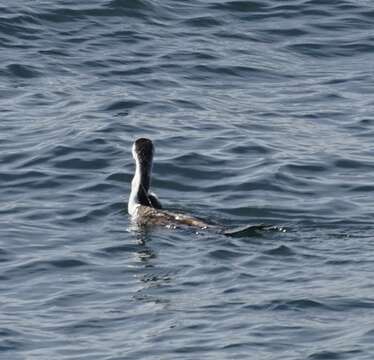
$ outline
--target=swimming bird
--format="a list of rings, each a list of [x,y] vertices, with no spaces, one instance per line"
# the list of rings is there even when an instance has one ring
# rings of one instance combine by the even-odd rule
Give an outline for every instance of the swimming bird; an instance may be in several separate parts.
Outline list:
[[[135,161],[135,173],[131,185],[131,191],[128,203],[128,212],[131,216],[133,221],[141,225],[155,224],[162,225],[183,225],[192,226],[197,228],[204,229],[215,227],[215,225],[206,222],[195,217],[184,214],[164,210],[156,194],[150,191],[154,151],[154,147],[152,141],[146,138],[139,138],[134,143],[132,149],[132,154]]]
[[[139,225],[154,225],[173,226],[182,225],[192,227],[196,229],[210,229],[228,235],[234,235],[245,232],[249,230],[263,229],[267,225],[249,225],[232,229],[228,229],[223,226],[210,223],[190,215],[164,210],[157,196],[150,190],[151,184],[152,171],[154,151],[154,147],[152,141],[146,138],[139,138],[134,143],[132,147],[132,154],[135,161],[135,173],[131,183],[131,191],[128,203],[128,212],[131,217],[132,221]]]

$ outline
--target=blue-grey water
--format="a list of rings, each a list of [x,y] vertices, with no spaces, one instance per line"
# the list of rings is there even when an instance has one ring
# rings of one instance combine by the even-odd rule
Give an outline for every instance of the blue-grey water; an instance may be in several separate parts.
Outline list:
[[[2,0],[0,9],[0,358],[13,360],[242,359],[270,360],[374,359],[374,141],[374,2],[366,0],[189,0],[94,0],[83,2],[72,0]],[[184,229],[155,228],[137,232],[130,225],[126,210],[133,169],[130,144],[138,137],[151,137],[156,147],[153,187],[166,208],[177,209],[230,226],[263,223],[284,228],[288,231],[260,231],[238,238]]]

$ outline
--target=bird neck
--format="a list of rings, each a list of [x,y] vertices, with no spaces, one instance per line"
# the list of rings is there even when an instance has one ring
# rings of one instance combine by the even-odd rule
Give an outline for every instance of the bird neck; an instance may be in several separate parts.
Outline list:
[[[150,187],[152,167],[152,160],[148,159],[147,161],[139,161],[139,159],[135,158],[136,165],[135,172],[131,185],[131,190],[128,208],[130,214],[134,213],[137,205],[152,206],[150,201],[148,192]]]

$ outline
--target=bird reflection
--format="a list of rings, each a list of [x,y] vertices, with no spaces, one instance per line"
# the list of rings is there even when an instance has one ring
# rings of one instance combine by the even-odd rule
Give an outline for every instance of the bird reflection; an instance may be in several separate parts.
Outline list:
[[[129,230],[134,234],[135,238],[135,243],[140,246],[138,251],[136,251],[136,256],[141,262],[148,263],[149,260],[157,257],[156,253],[155,252],[152,248],[147,245],[151,240],[151,239],[148,228],[147,227],[141,226],[139,226],[135,224],[131,224]],[[149,264],[147,265],[151,266],[153,265]]]

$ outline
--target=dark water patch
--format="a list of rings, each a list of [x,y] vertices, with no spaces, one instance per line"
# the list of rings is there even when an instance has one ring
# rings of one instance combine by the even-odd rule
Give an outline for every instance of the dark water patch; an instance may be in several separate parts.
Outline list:
[[[0,179],[2,183],[6,182],[11,183],[13,187],[15,184],[19,184],[28,180],[37,180],[44,179],[49,176],[43,172],[39,171],[32,170],[24,171],[15,171],[9,172],[11,171],[0,173]]]
[[[0,163],[7,164],[17,163],[19,160],[23,159],[28,156],[27,155],[26,153],[12,153],[8,154],[3,154],[1,158],[0,159]]]
[[[139,33],[135,31],[129,30],[120,30],[122,31],[117,31],[113,33],[112,32],[105,35],[108,39],[116,39],[119,43],[138,44],[151,39],[149,35]],[[125,58],[121,57],[103,61],[104,60],[95,60],[95,63],[99,64],[103,67],[107,67],[112,64],[113,65],[123,65],[133,63],[141,63],[142,59],[150,57],[150,54],[146,52],[141,53],[137,51],[133,56],[138,60],[132,60],[132,62]]]
[[[342,45],[341,48],[347,55],[350,54],[358,54],[371,53],[374,49],[374,42],[372,38],[368,39],[364,42],[358,42],[346,44]]]
[[[320,302],[314,300],[308,299],[298,299],[298,300],[276,301],[272,302],[270,306],[270,308],[274,311],[303,311],[309,309],[332,310],[329,306]]]
[[[38,77],[42,75],[40,71],[39,71],[33,66],[21,64],[11,64],[7,66],[7,70],[10,76],[18,78],[29,79]]]
[[[121,183],[123,184],[127,182],[128,183],[130,179],[130,176],[127,174],[120,172],[116,172],[111,174],[106,178],[106,180]]]
[[[117,10],[119,9],[123,10],[132,9],[143,9],[152,8],[151,2],[143,0],[128,0],[124,1],[120,0],[111,0],[107,5],[107,6]]]
[[[330,0],[328,4],[329,6],[329,7],[333,8],[344,5],[345,4],[349,4],[349,2],[344,0],[343,1],[335,0]],[[313,7],[313,6],[326,5],[326,4],[327,3],[322,0],[308,0],[304,3],[307,5]]]
[[[357,263],[355,261],[347,259],[348,260],[344,260],[339,259],[335,260],[330,260],[325,262],[326,264],[333,265],[344,266],[353,264]]]
[[[87,266],[88,264],[89,263],[80,260],[74,259],[60,259],[62,260],[57,260],[49,261],[48,264],[53,266],[53,267],[65,269],[63,268],[72,268],[76,267]]]
[[[217,60],[218,58],[214,53],[210,53],[206,51],[183,50],[182,50],[178,50],[178,51],[168,53],[162,56],[162,59],[169,61],[184,61],[188,62],[192,60]]]
[[[115,187],[114,186],[110,184],[106,183],[96,183],[92,185],[91,184],[84,186],[80,189],[81,191],[86,192],[99,193],[111,190]]]
[[[75,9],[67,7],[61,7],[54,9],[49,9],[43,12],[38,13],[37,17],[39,21],[55,23],[57,24],[69,22],[76,22],[84,20],[89,16],[98,16],[102,14],[100,8],[80,9]]]
[[[267,34],[276,35],[280,37],[287,37],[285,38],[292,37],[298,37],[307,35],[309,32],[306,30],[305,30],[298,28],[288,28],[286,29],[266,29],[264,32]]]
[[[69,52],[67,51],[62,50],[64,49],[50,48],[52,49],[40,50],[39,53],[41,54],[56,57],[56,56],[61,57],[66,57],[70,56]]]
[[[52,150],[52,156],[50,156],[54,159],[58,157],[69,155],[78,152],[82,152],[83,150],[81,148],[57,144]]]
[[[71,214],[73,215],[69,217],[69,221],[73,223],[82,224],[91,224],[100,219],[106,216],[111,212],[106,207],[104,206],[105,207],[101,207],[98,209],[91,209],[89,210],[85,209],[81,211],[76,214]]]
[[[292,44],[288,46],[288,50],[294,51],[303,55],[307,55],[313,57],[337,57],[341,56],[346,57],[351,57],[366,53],[367,52],[371,52],[374,46],[371,39],[364,42],[339,41],[337,42],[326,41],[322,43],[315,43],[307,42]]]
[[[38,13],[38,19],[41,21],[46,21],[59,24],[69,22],[82,22],[89,19],[124,17],[131,19],[137,18],[140,19],[147,19],[149,14],[165,13],[163,7],[159,6],[154,6],[152,2],[148,1],[134,0],[120,1],[122,0],[113,0],[103,4],[98,4],[89,7],[83,6],[74,7],[62,6],[55,8],[46,8],[44,12]]]
[[[206,109],[198,104],[198,103],[186,100],[180,99],[173,99],[172,101],[178,108],[187,109],[200,110],[204,110]]]
[[[374,191],[374,185],[368,184],[364,184],[366,185],[361,185],[355,186],[353,185],[350,190],[350,191],[355,192],[370,193]]]
[[[287,257],[296,255],[295,251],[291,248],[285,245],[281,245],[271,249],[270,249],[264,252],[265,254],[275,256],[287,256]]]
[[[212,168],[219,168],[224,165],[222,160],[216,157],[207,154],[194,152],[192,151],[182,155],[178,155],[178,156],[172,159],[172,160],[175,165],[186,166],[191,166],[192,171],[192,167],[201,166],[205,166],[207,169]]]
[[[68,293],[66,291],[62,291],[58,294],[54,294],[54,296],[45,300],[42,305],[43,307],[48,308],[61,308],[63,309],[76,307],[78,302],[81,304],[86,304],[91,302],[95,298],[101,297],[102,295],[98,289],[95,289],[95,291],[83,291],[78,289],[74,289],[74,290]],[[74,325],[70,325],[71,322],[70,317],[64,321],[62,326],[55,325],[51,328],[61,331],[65,333],[69,331],[73,331]],[[76,323],[76,321],[73,322]]]
[[[306,163],[304,164],[288,164],[285,166],[285,170],[298,174],[311,174],[316,173],[325,172],[329,170],[328,164],[318,163]]]
[[[249,66],[241,66],[239,65],[235,66],[231,65],[225,66],[218,66],[196,65],[193,70],[194,76],[198,74],[210,76],[212,75],[216,75],[230,77],[246,78],[250,79],[261,77],[282,77],[286,75],[282,75],[278,74],[272,70]],[[288,77],[288,75],[285,76]]]
[[[45,221],[48,219],[53,219],[55,216],[53,209],[40,209],[39,211],[29,212],[26,213],[23,217],[23,218],[28,220],[31,221]],[[48,189],[53,189],[53,187],[56,187],[60,185],[58,184],[54,184],[50,187],[44,187]]]
[[[54,167],[63,169],[90,170],[95,169],[106,168],[108,165],[108,160],[103,158],[87,159],[83,159],[75,157],[70,159],[64,160],[56,160],[54,163]]]
[[[5,327],[1,327],[3,328],[0,328],[0,338],[13,337],[21,336],[21,333],[18,331],[16,331],[13,329]]]
[[[139,246],[135,244],[122,244],[124,245],[119,245],[107,247],[102,249],[101,250],[102,253],[111,256],[120,255],[127,252],[132,253],[139,251]]]
[[[251,1],[242,1],[239,0],[235,1],[231,1],[217,2],[209,6],[213,9],[218,10],[226,12],[226,11],[241,12],[247,13],[248,12],[252,13],[253,12],[262,11],[266,9],[267,8],[267,4],[263,2]]]
[[[22,351],[24,348],[24,343],[20,341],[17,341],[9,339],[0,339],[0,351],[3,352],[18,351]]]
[[[88,263],[80,260],[74,259],[64,258],[66,259],[46,260],[32,260],[18,265],[12,268],[5,271],[6,275],[13,278],[22,276],[23,277],[27,277],[28,275],[35,274],[47,273],[53,269],[70,270],[68,269],[74,270],[74,268],[87,266]]]
[[[352,357],[356,356],[362,353],[364,354],[364,352],[360,350],[349,350],[345,351],[319,351],[309,355],[307,359],[316,360],[332,360],[339,359],[337,360],[344,359],[352,359]]]
[[[0,263],[8,262],[9,261],[13,259],[13,255],[9,252],[4,249],[0,248]]]
[[[364,127],[369,127],[374,126],[374,119],[364,118],[366,119],[360,119],[359,121],[359,125],[366,126]]]
[[[106,325],[103,320],[104,319],[88,319],[88,320],[76,322],[75,323],[70,325],[65,328],[66,332],[71,333],[75,333],[79,334],[81,330],[92,334],[98,331],[102,331],[105,329]]]
[[[305,16],[318,17],[325,17],[331,18],[331,12],[329,11],[318,8],[314,9],[305,9],[301,12]]]
[[[271,148],[271,147],[263,145],[251,145],[245,144],[247,145],[241,145],[237,144],[229,147],[228,150],[231,153],[238,155],[248,156],[250,154],[255,154],[266,155],[274,152]]]
[[[106,111],[129,110],[133,110],[132,109],[145,104],[145,102],[143,102],[135,100],[119,100],[117,101],[116,101],[111,104],[104,109]]]
[[[356,298],[340,297],[336,297],[338,298],[333,298],[329,301],[333,304],[334,308],[335,309],[339,311],[348,311],[354,309],[373,309],[374,307],[374,300],[370,298],[362,298],[358,297]]]
[[[0,34],[9,35],[11,39],[18,38],[26,38],[31,35],[35,35],[37,39],[36,34],[40,33],[41,29],[37,26],[39,23],[36,18],[30,15],[17,15],[19,16],[14,16],[6,18],[4,17],[0,17],[1,20],[0,25]]]
[[[237,184],[235,187],[239,190],[242,191],[254,191],[252,190],[261,191],[261,190],[268,191],[272,191],[276,192],[281,190],[282,189],[281,185],[270,180],[264,179],[257,179],[254,181]]]
[[[198,17],[189,19],[183,21],[183,25],[186,26],[190,27],[207,28],[219,26],[223,24],[223,22],[222,21],[210,16],[202,16]]]
[[[37,168],[41,168],[43,165],[44,164],[50,161],[52,157],[52,155],[42,155],[38,154],[38,155],[34,157],[30,157],[26,160],[19,164],[18,165],[17,169],[21,170],[27,168],[32,167]]]
[[[370,169],[374,169],[374,162],[372,163],[365,161],[361,161],[350,159],[344,159],[340,158],[342,159],[336,159],[334,162],[334,166],[338,168],[345,169],[363,169],[367,168]]]
[[[216,250],[209,252],[209,257],[221,260],[228,260],[240,257],[245,255],[234,251],[222,249],[219,250]]]
[[[304,43],[293,44],[288,46],[288,50],[293,51],[302,55],[307,55],[313,57],[325,57],[338,55],[336,53],[332,52],[331,51],[332,48],[326,45],[317,43],[308,43],[302,42]]]
[[[304,178],[281,172],[276,172],[273,177],[274,183],[276,183],[282,188],[285,193],[298,193],[302,192],[306,197],[315,195],[315,191],[308,191],[308,186],[311,180],[304,177]]]
[[[154,72],[154,68],[152,67],[138,66],[137,67],[129,68],[122,70],[111,70],[110,72],[112,76],[121,76],[119,77],[134,76],[140,75],[144,76],[146,74],[151,74]],[[109,76],[106,72],[102,74],[105,77]]]
[[[374,21],[374,11],[372,10],[367,9],[364,11],[360,11],[359,14],[360,18],[367,18],[372,21]],[[358,7],[357,7],[358,9],[360,8]]]

